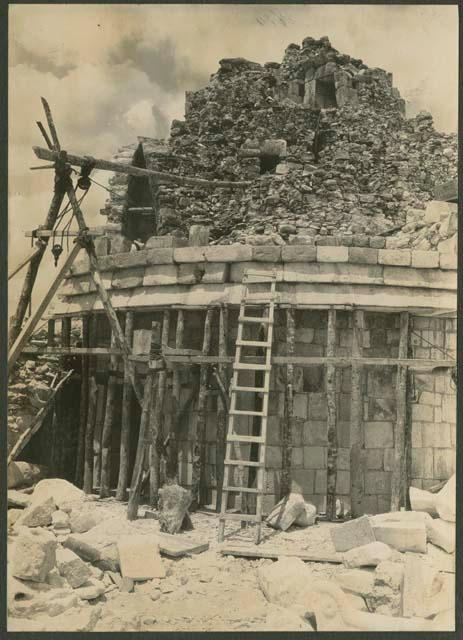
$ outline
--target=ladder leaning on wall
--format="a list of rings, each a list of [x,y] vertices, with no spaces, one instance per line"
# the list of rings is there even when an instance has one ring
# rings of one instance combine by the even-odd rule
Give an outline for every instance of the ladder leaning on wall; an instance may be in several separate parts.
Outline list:
[[[264,486],[268,412],[274,317],[276,297],[276,272],[267,273],[249,270],[244,275],[242,296],[238,321],[238,328],[232,381],[230,389],[230,405],[224,467],[224,476],[222,504],[219,522],[218,539],[221,543],[224,538],[226,520],[256,523],[255,534],[255,543],[260,543]],[[257,418],[260,422],[260,433],[251,435],[242,433],[241,417]],[[263,386],[252,386],[240,381],[240,372],[263,372]],[[260,410],[239,409],[240,401],[250,394],[261,399]],[[240,513],[226,511],[229,493],[241,495]],[[256,468],[256,487],[244,486],[245,469]],[[245,512],[247,503],[246,494],[254,494],[256,498],[256,513],[252,514]],[[261,348],[264,354],[247,359],[241,351],[247,348]],[[248,339],[244,335],[246,326],[251,333],[253,327],[259,327],[259,338],[265,333],[265,339]],[[250,445],[248,459],[243,458],[241,444]],[[256,459],[251,459],[251,449],[253,444],[258,448]],[[264,360],[264,362],[246,362],[245,360]],[[252,291],[253,285],[257,285],[260,291]],[[231,484],[232,469],[234,482]]]

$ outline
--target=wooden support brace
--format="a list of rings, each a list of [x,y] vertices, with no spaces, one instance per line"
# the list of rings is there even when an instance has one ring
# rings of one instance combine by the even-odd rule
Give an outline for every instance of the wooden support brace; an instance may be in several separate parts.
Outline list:
[[[100,492],[100,497],[109,497],[110,493],[111,459],[110,453],[112,429],[113,425],[115,406],[117,387],[117,380],[114,374],[118,364],[118,360],[116,356],[111,356],[110,363],[110,374],[108,379],[104,419],[101,440],[101,469]],[[112,345],[115,341],[113,336],[110,337]]]
[[[85,435],[87,418],[89,391],[89,370],[90,358],[81,356],[81,386],[79,416],[79,425],[76,464],[75,481],[78,486],[82,488],[83,482],[84,463],[85,453]],[[82,344],[84,348],[88,348],[90,336],[90,316],[82,316]]]
[[[18,272],[28,264],[37,256],[43,251],[42,244],[43,243],[39,242],[37,244],[24,259],[20,261],[18,265],[9,272],[8,276],[8,280],[12,279]]]
[[[337,470],[338,440],[337,442],[337,413],[336,390],[336,378],[337,374],[336,367],[329,363],[326,367],[327,420],[327,439],[328,443],[327,456],[327,502],[326,511],[328,519],[332,521],[336,520],[336,492]],[[327,336],[327,356],[335,356],[336,338],[336,310],[330,309],[328,313]]]
[[[224,475],[224,465],[228,406],[221,396],[217,406],[217,433],[216,456],[216,472],[217,494],[216,511],[219,513],[221,509],[222,497],[222,491]],[[219,355],[223,357],[227,357],[228,319],[228,307],[224,305],[220,308],[219,327]],[[218,370],[221,381],[228,386],[228,368],[226,364],[220,364]]]
[[[61,343],[64,348],[69,348],[71,343],[71,339],[72,317],[64,317],[61,321]]]
[[[49,319],[47,325],[47,346],[50,347],[54,346],[55,340],[55,320],[53,319]]]
[[[178,481],[178,447],[179,413],[181,389],[181,384],[180,371],[174,368],[172,376],[172,405],[171,426],[169,434],[169,450],[166,473],[169,481],[175,482]],[[184,333],[184,310],[177,310],[177,319],[175,343],[175,349],[181,349],[183,345]],[[167,342],[163,347],[163,354],[168,351]]]
[[[366,454],[364,444],[363,406],[362,395],[363,367],[353,359],[351,375],[351,408],[350,431],[350,478],[351,500],[351,511],[353,518],[362,515],[364,488],[364,475]],[[360,358],[362,354],[364,321],[364,312],[356,309],[353,313],[353,335],[352,358]]]
[[[126,499],[126,495],[128,482],[128,469],[130,453],[131,408],[132,391],[132,387],[128,370],[128,365],[126,361],[124,364],[124,373],[122,403],[121,428],[120,457],[118,484],[116,492],[116,499],[122,501]],[[125,317],[125,340],[130,349],[133,338],[134,314],[132,311],[127,311]]]
[[[294,412],[294,366],[290,361],[286,366],[286,373],[284,405],[284,414],[282,436],[282,463],[281,496],[287,495],[291,489],[291,472],[292,450],[292,432]],[[286,309],[286,331],[287,355],[293,358],[295,351],[295,330],[296,328],[294,308],[290,307]]]

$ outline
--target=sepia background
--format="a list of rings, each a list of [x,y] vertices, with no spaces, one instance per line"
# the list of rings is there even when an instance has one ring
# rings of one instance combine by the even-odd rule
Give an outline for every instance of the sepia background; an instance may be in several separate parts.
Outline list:
[[[9,259],[11,267],[30,250],[30,241],[23,234],[43,223],[52,194],[53,176],[51,171],[30,171],[29,167],[40,164],[32,152],[32,145],[45,146],[35,121],[43,118],[40,96],[46,97],[51,105],[63,149],[107,159],[122,145],[135,141],[137,136],[167,137],[172,118],[183,118],[184,92],[202,87],[217,68],[217,60],[226,57],[242,56],[260,63],[280,59],[289,41],[300,42],[305,36],[320,37],[328,34],[334,47],[354,57],[362,57],[368,66],[385,68],[394,74],[394,82],[407,102],[407,117],[425,109],[433,114],[436,129],[449,132],[457,129],[458,53],[458,6],[324,5],[309,6],[259,5],[108,5],[9,5]],[[94,185],[85,201],[84,214],[89,225],[105,222],[98,214],[108,193]],[[48,249],[34,292],[33,305],[44,292],[54,273],[51,255]],[[13,313],[24,275],[24,270],[9,282],[9,316]],[[105,186],[109,174],[95,171],[95,178]]]

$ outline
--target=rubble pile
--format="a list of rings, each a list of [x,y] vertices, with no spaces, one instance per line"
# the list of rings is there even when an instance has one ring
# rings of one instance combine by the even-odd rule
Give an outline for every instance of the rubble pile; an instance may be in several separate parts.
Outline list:
[[[292,44],[287,47],[282,63],[270,62],[262,65],[239,58],[220,60],[219,69],[205,88],[186,94],[185,121],[173,121],[168,143],[140,139],[145,157],[140,161],[140,148],[133,158],[151,168],[185,176],[237,181],[250,180],[252,185],[244,188],[208,190],[175,185],[162,185],[154,192],[158,214],[158,234],[185,232],[192,223],[209,223],[213,242],[220,243],[247,242],[253,244],[351,244],[379,248],[392,246],[394,238],[382,236],[402,227],[397,246],[407,246],[404,236],[410,236],[410,246],[435,250],[438,243],[452,235],[453,224],[415,233],[424,228],[418,214],[434,196],[434,185],[455,177],[457,172],[457,137],[435,132],[431,114],[423,112],[410,119],[404,116],[404,101],[392,83],[392,75],[381,69],[370,69],[361,61],[339,53],[325,37],[318,40],[306,37],[301,46]],[[108,207],[109,218],[119,221],[126,180],[114,177],[115,208]],[[130,156],[130,149],[124,148],[120,155],[125,162]],[[125,197],[128,206],[132,197],[129,192]]]

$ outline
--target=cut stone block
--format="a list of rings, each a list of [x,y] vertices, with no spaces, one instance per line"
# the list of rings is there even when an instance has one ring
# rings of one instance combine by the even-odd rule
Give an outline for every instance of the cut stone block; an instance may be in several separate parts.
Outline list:
[[[51,524],[53,514],[56,510],[56,506],[53,497],[42,497],[44,498],[34,500],[30,506],[26,508],[18,520],[15,526],[42,527]]]
[[[39,528],[35,529],[30,529],[23,527],[18,530],[18,536],[13,547],[12,560],[12,575],[20,579],[40,582],[44,582],[49,571],[55,566],[57,541],[54,535],[50,532]]]
[[[441,519],[451,522],[455,522],[456,518],[456,475],[454,474],[447,483],[438,493],[436,499],[436,509]]]
[[[59,510],[55,510],[52,515],[52,523],[54,530],[70,529],[69,522],[69,515],[65,511]]]
[[[374,536],[377,540],[385,543],[401,552],[411,551],[419,553],[426,553],[426,530],[424,522],[415,521],[407,522],[400,522],[388,521],[381,523],[374,523],[372,526]]]
[[[258,583],[264,595],[269,602],[284,607],[289,608],[295,604],[299,604],[307,605],[306,597],[306,592],[310,585],[311,572],[300,558],[290,557],[285,557],[269,565],[263,565],[258,568]]]
[[[317,251],[315,246],[304,245],[286,245],[282,247],[282,262],[312,262],[316,261]]]
[[[414,487],[410,487],[409,491],[410,503],[411,507],[413,511],[421,511],[426,512],[433,516],[437,515],[436,504],[436,494]]]
[[[349,251],[348,247],[322,246],[316,246],[317,256],[317,262],[348,262],[349,258]]]
[[[397,250],[379,249],[378,252],[378,263],[381,264],[397,266],[410,266],[411,262],[411,250]]]
[[[456,541],[456,530],[455,523],[446,521],[442,519],[438,518],[436,519],[432,519],[426,523],[427,537],[428,541],[443,549],[448,553],[454,553]]]
[[[88,511],[72,511],[70,517],[70,528],[73,533],[85,533],[98,524],[98,520],[97,516],[93,513]]]
[[[337,582],[345,591],[358,595],[365,596],[371,593],[374,587],[374,573],[369,571],[358,569],[353,569],[336,575],[335,578]]]
[[[268,516],[266,520],[266,523],[273,528],[285,531],[295,522],[297,518],[305,513],[305,501],[301,494],[295,493],[290,493],[277,504]]]
[[[336,551],[343,552],[375,541],[373,530],[367,515],[341,524],[334,525],[330,530],[331,538]]]
[[[159,492],[159,518],[160,530],[167,533],[174,534],[180,531],[185,517],[192,500],[191,492],[177,485],[173,484],[162,487]]]
[[[7,503],[9,508],[10,507],[27,508],[31,503],[31,499],[30,495],[25,494],[19,491],[13,489],[9,489],[7,493]]]
[[[57,507],[61,508],[63,504],[75,501],[83,500],[84,496],[84,492],[76,487],[71,483],[63,479],[55,478],[41,480],[36,486],[32,495],[32,504],[41,499],[52,497]]]
[[[395,562],[391,560],[384,560],[378,564],[375,570],[375,583],[381,585],[387,585],[395,591],[400,590],[402,584],[404,569],[403,564],[399,562]]]
[[[124,536],[119,540],[117,545],[122,577],[134,580],[150,580],[156,578],[164,578],[166,574],[162,562],[160,555],[158,542],[155,536],[148,535],[132,536]]]
[[[105,593],[106,588],[103,582],[99,581],[94,578],[90,578],[89,580],[79,587],[74,590],[74,592],[80,599],[85,600],[93,600],[97,598]]]
[[[303,511],[296,517],[295,524],[302,527],[311,526],[315,523],[317,511],[317,508],[312,504],[305,502],[303,506]]]
[[[344,565],[349,568],[356,568],[364,566],[375,566],[384,561],[389,560],[392,554],[392,550],[388,545],[378,541],[374,541],[364,545],[350,549],[350,550],[344,553],[343,558]]]
[[[61,548],[57,550],[56,557],[56,562],[59,573],[65,578],[71,587],[75,588],[79,587],[89,580],[92,576],[92,572],[90,568],[79,556],[69,549]]]
[[[175,285],[177,282],[177,266],[172,264],[162,264],[147,267],[144,274],[143,282],[143,286],[158,286]]]
[[[425,601],[426,595],[432,584],[435,575],[435,571],[423,558],[412,553],[406,553],[404,568],[404,572],[402,592],[402,615],[405,617],[424,617],[428,615]]]

